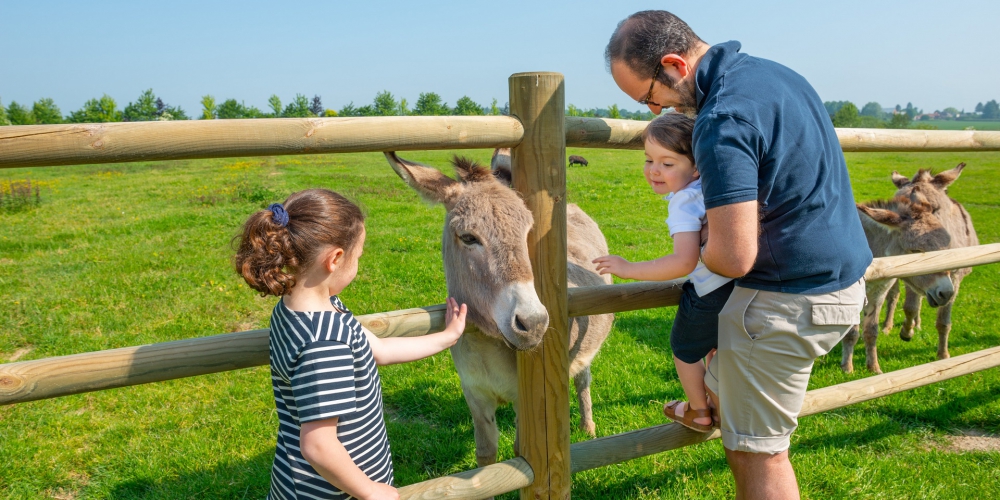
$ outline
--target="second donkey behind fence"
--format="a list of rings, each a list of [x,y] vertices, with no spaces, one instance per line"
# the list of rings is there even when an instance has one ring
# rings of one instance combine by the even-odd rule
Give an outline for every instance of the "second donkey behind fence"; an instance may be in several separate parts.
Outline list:
[[[971,218],[963,206],[947,195],[947,187],[957,179],[965,166],[963,162],[954,168],[932,176],[929,170],[919,170],[911,180],[895,172],[891,178],[898,189],[893,200],[879,200],[857,205],[869,246],[876,257],[918,253],[979,245],[978,240]],[[904,308],[906,319],[900,333],[902,340],[910,340],[919,321],[920,299],[924,296],[932,307],[938,308],[936,325],[939,335],[937,359],[948,359],[948,338],[951,328],[951,310],[963,278],[972,271],[970,267],[955,270],[903,278],[907,292]],[[861,327],[864,335],[867,367],[875,373],[882,373],[877,360],[876,341],[879,332],[878,317],[883,304],[892,290],[888,314],[893,314],[894,304],[898,296],[897,279],[868,281],[866,289],[868,302],[865,307]],[[846,372],[853,372],[853,350],[859,338],[857,325],[847,335],[843,342],[841,367]],[[887,318],[887,324],[891,324],[891,318]]]
[[[426,200],[444,204],[446,211],[442,241],[442,249],[448,294],[468,306],[468,318],[479,330],[465,333],[451,349],[465,398],[473,417],[477,463],[482,466],[496,462],[499,432],[494,418],[498,406],[516,400],[518,380],[516,350],[533,350],[539,346],[548,327],[549,316],[534,289],[532,269],[528,254],[527,235],[533,224],[532,214],[517,193],[510,188],[511,175],[509,149],[494,152],[492,171],[469,160],[456,157],[453,163],[460,180],[455,180],[430,167],[404,160],[392,152],[384,153],[394,171]],[[612,327],[613,314],[571,318],[569,338],[570,375],[574,380],[581,416],[581,429],[593,437],[595,430],[590,392],[590,365]],[[574,204],[567,204],[568,286],[590,286],[611,284],[611,275],[602,277],[592,270],[591,260],[608,253],[606,241],[597,224]]]

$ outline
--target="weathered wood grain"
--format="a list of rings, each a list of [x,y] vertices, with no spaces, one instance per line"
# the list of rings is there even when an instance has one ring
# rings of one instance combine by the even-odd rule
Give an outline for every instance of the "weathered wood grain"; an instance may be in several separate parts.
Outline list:
[[[400,117],[305,118],[206,120],[13,126],[0,127],[0,168],[226,157],[381,151],[425,150],[512,147],[522,139],[523,131],[519,120],[503,116],[410,116]]]
[[[0,365],[0,405],[11,404],[93,391],[149,383],[269,364],[268,329],[262,329],[154,344],[10,363]],[[359,321],[379,337],[417,336],[440,331],[444,328],[444,304],[433,306],[359,316]]]
[[[889,278],[901,278],[992,263],[1000,262],[1000,243],[990,244],[931,252],[876,258],[866,271],[865,278],[870,281]]]
[[[401,500],[473,499],[480,499],[502,494],[530,485],[534,479],[534,474],[527,462],[520,456],[506,461],[448,476],[436,478],[402,487],[398,489]]]
[[[549,314],[549,325],[539,350],[517,353],[518,376],[517,423],[519,454],[527,460],[534,472],[534,483],[521,490],[521,499],[569,499],[571,484],[569,457],[570,430],[569,401],[569,324],[567,294],[567,248],[564,107],[564,77],[557,73],[520,73],[509,77],[511,114],[520,120],[524,128],[524,139],[512,151],[512,183],[534,216],[534,224],[528,236],[529,257],[532,264],[536,292]]]

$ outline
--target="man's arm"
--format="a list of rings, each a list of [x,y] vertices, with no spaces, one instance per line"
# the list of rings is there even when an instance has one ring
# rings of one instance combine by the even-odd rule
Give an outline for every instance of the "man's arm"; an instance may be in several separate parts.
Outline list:
[[[758,233],[759,229],[758,212],[758,202],[754,200],[715,207],[706,211],[709,236],[702,252],[702,260],[708,269],[723,276],[734,278],[746,275],[753,267],[758,251]]]

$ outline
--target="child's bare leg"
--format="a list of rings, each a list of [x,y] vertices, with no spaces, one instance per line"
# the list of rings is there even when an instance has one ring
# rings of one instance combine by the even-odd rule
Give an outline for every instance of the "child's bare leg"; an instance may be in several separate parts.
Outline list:
[[[704,360],[704,365],[707,367],[710,363],[713,358],[716,354],[717,353],[717,349],[712,349],[706,356]]]
[[[675,413],[678,417],[682,417],[684,411],[689,408],[693,410],[708,409],[708,404],[704,379],[706,369],[702,361],[690,364],[684,362],[674,357],[675,366],[687,399],[687,404],[684,406],[678,405],[675,409]],[[693,422],[704,425],[711,425],[712,421],[711,417],[698,417],[693,420]]]

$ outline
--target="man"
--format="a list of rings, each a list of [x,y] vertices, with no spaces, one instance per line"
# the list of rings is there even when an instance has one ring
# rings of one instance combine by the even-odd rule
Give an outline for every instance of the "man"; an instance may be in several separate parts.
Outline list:
[[[829,117],[819,97],[806,80],[783,65],[739,53],[739,41],[708,46],[680,19],[665,11],[643,11],[620,22],[604,54],[615,82],[625,93],[657,114],[666,106],[696,116],[693,140],[694,160],[701,175],[707,214],[708,237],[701,256],[709,270],[736,279],[737,285],[719,318],[719,347],[704,379],[720,415],[723,444],[736,481],[737,498],[798,498],[798,487],[788,455],[789,437],[795,428],[814,360],[829,351],[857,321],[864,301],[863,276],[872,259],[855,207],[845,161]]]

